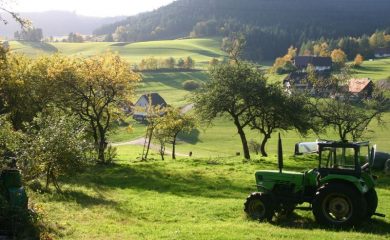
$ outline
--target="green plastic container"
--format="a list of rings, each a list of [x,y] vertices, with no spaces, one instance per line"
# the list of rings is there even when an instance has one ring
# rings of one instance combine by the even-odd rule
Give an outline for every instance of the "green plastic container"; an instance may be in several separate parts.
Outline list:
[[[22,187],[21,175],[19,171],[17,170],[3,170],[1,176],[4,185],[6,189],[13,188],[18,188]]]
[[[27,209],[28,205],[28,198],[25,191],[23,187],[19,187],[21,188],[10,188],[9,191],[10,201],[10,205],[13,207],[19,207],[17,208]]]

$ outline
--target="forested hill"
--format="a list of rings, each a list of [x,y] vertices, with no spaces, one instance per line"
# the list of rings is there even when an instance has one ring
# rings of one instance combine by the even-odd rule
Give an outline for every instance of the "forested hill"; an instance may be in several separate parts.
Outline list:
[[[263,58],[270,59],[281,54],[291,44],[298,45],[307,40],[315,40],[321,38],[336,38],[344,36],[360,36],[364,34],[371,34],[377,29],[386,29],[390,27],[390,0],[385,0],[262,0],[178,0],[168,5],[151,12],[140,14],[112,24],[103,26],[93,32],[98,35],[113,34],[114,40],[119,41],[136,41],[169,39],[190,36],[228,36],[233,32],[243,32],[249,37],[258,39],[255,45],[262,45],[255,52]]]

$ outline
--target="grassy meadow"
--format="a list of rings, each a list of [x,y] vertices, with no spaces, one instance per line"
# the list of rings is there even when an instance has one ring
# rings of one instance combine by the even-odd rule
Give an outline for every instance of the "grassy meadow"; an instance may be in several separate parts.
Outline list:
[[[141,150],[138,146],[128,146],[119,149],[120,159],[114,166],[95,166],[83,173],[62,179],[63,194],[47,193],[42,194],[29,192],[33,202],[38,202],[45,221],[52,229],[52,233],[61,239],[227,239],[315,239],[390,239],[390,222],[388,218],[383,219],[376,217],[357,228],[341,230],[323,228],[316,223],[310,211],[296,210],[290,218],[275,219],[270,223],[261,223],[247,219],[243,210],[243,204],[248,194],[255,190],[254,171],[258,169],[276,169],[276,158],[257,159],[244,163],[241,158],[234,157],[216,158],[179,158],[175,161],[169,160],[164,161],[156,160],[140,162],[135,154]],[[390,214],[390,176],[380,175],[379,184],[377,190],[380,198],[378,212]],[[287,169],[299,171],[314,167],[317,162],[312,159],[289,157],[285,164]],[[158,159],[157,155],[153,153],[152,158]]]
[[[20,52],[30,56],[35,56],[39,54],[50,54],[57,53],[74,56],[91,56],[109,51],[118,53],[121,56],[132,63],[139,63],[143,58],[154,57],[158,59],[163,58],[173,57],[177,59],[189,56],[194,59],[197,67],[206,67],[211,58],[216,58],[221,59],[226,55],[220,48],[220,38],[212,38],[210,39],[188,39],[178,40],[156,41],[147,42],[127,43],[97,42],[71,43],[58,42],[44,43],[46,42],[39,43],[16,41],[11,41],[10,46],[13,51]]]
[[[360,77],[362,78],[364,77],[369,78],[375,81],[378,80],[386,79],[386,78],[390,77],[390,58],[384,58],[380,59],[374,59],[371,61],[364,61],[364,62],[361,67],[355,70],[355,74]]]
[[[61,179],[61,185],[64,193],[38,193],[28,190],[31,201],[39,209],[54,238],[63,239],[240,239],[341,239],[390,239],[390,220],[377,217],[357,228],[341,230],[323,228],[316,223],[310,211],[297,210],[290,219],[275,219],[270,223],[261,223],[247,219],[243,210],[243,204],[248,194],[255,190],[254,172],[259,169],[276,169],[276,135],[268,142],[267,149],[270,157],[264,158],[252,153],[252,160],[248,162],[235,153],[242,152],[240,140],[235,127],[229,119],[220,117],[209,127],[202,126],[188,135],[181,135],[177,148],[178,153],[186,154],[191,150],[194,157],[180,157],[176,160],[171,160],[169,156],[162,162],[158,153],[152,150],[150,158],[147,162],[139,161],[143,146],[125,145],[117,147],[118,158],[114,165],[106,166],[93,166],[82,173],[76,173],[72,176]],[[147,42],[127,44],[115,43],[64,43],[36,44],[17,42],[11,42],[12,49],[32,56],[57,52],[69,55],[88,56],[107,51],[117,52],[131,62],[138,62],[143,58],[153,56],[157,58],[192,56],[200,69],[204,68],[212,57],[221,58],[225,55],[219,49],[221,39],[186,39],[182,40]],[[192,71],[190,72],[165,72],[143,73],[143,80],[136,92],[135,100],[142,94],[148,92],[158,92],[169,104],[179,107],[189,103],[190,92],[183,89],[182,83],[187,80],[205,81],[208,74],[204,71]],[[293,157],[294,143],[301,141],[313,141],[319,137],[332,139],[337,136],[331,131],[321,136],[310,135],[303,137],[292,131],[282,133],[286,170],[302,171],[315,167],[317,163],[314,157]],[[357,77],[370,77],[376,80],[390,76],[390,59],[382,59],[370,62],[366,61],[362,67],[355,72]],[[389,132],[390,112],[384,118],[386,125],[379,127],[375,122],[371,124],[366,137],[378,145],[378,150],[390,152],[390,136]],[[120,127],[109,136],[112,143],[125,142],[145,136],[145,125],[129,120],[130,127]],[[390,176],[378,172],[379,212],[390,215]],[[247,130],[247,139],[260,141],[260,136],[256,131]],[[269,81],[278,81],[284,77],[271,75]]]

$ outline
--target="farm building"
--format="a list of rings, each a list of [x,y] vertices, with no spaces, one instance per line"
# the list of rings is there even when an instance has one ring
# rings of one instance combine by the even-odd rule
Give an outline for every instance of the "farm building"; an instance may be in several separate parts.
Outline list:
[[[388,48],[379,48],[375,50],[375,54],[374,54],[376,58],[386,57],[390,57],[390,47],[386,47]]]
[[[296,56],[294,60],[294,64],[297,69],[305,71],[304,70],[310,65],[312,65],[315,69],[317,71],[322,71],[331,70],[332,65],[332,61],[330,57],[326,57],[308,56]]]
[[[157,93],[148,93],[150,94],[145,94],[141,96],[135,104],[134,107],[134,111],[133,118],[137,120],[145,120],[148,114],[147,112],[150,107],[157,107],[162,108],[167,107],[167,104],[165,100]]]
[[[283,84],[286,90],[292,88],[296,90],[301,91],[307,90],[312,88],[312,86],[307,80],[308,75],[307,72],[297,71],[291,73],[283,80]],[[319,80],[327,78],[330,76],[331,72],[330,70],[326,70],[324,71],[318,71],[316,76],[320,79]]]
[[[349,92],[358,97],[363,98],[370,98],[372,95],[373,90],[374,86],[373,82],[368,78],[362,78],[360,79],[351,79],[348,84],[348,86]]]

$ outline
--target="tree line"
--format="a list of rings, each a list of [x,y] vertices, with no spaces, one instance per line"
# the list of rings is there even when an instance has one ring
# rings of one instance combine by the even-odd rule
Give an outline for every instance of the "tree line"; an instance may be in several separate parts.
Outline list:
[[[326,40],[322,39],[317,41],[310,41],[302,44],[302,45],[299,49],[292,46],[288,48],[287,52],[284,56],[276,58],[271,71],[275,73],[281,74],[293,72],[296,68],[293,63],[294,58],[297,56],[308,56],[331,57],[334,70],[344,67],[346,62],[349,60],[353,61],[352,67],[360,67],[364,60],[374,58],[375,52],[377,49],[390,47],[390,34],[383,31],[377,31],[370,36],[365,35],[361,37],[357,38],[350,37],[346,38],[341,38],[337,40]]]
[[[327,39],[336,39],[347,36],[355,37],[373,33],[378,29],[389,30],[390,21],[387,17],[390,4],[387,0],[377,0],[368,2],[363,0],[337,0],[321,1],[299,0],[295,1],[281,0],[270,1],[264,0],[246,0],[238,2],[233,0],[180,0],[152,12],[146,13],[131,17],[113,24],[105,25],[93,32],[97,35],[112,35],[114,41],[134,42],[139,41],[170,39],[189,36],[194,37],[206,37],[217,36],[229,38],[236,33],[240,32],[244,34],[247,40],[247,47],[244,52],[245,58],[249,60],[270,60],[282,55],[284,50],[291,45],[299,46],[309,41],[316,41],[322,38]]]
[[[195,61],[189,55],[188,57],[176,59],[172,57],[171,57],[164,59],[159,59],[152,57],[142,59],[141,62],[133,66],[136,70],[145,71],[153,71],[165,69],[173,70],[176,69],[184,70],[182,69],[190,70],[194,69],[195,65]]]

